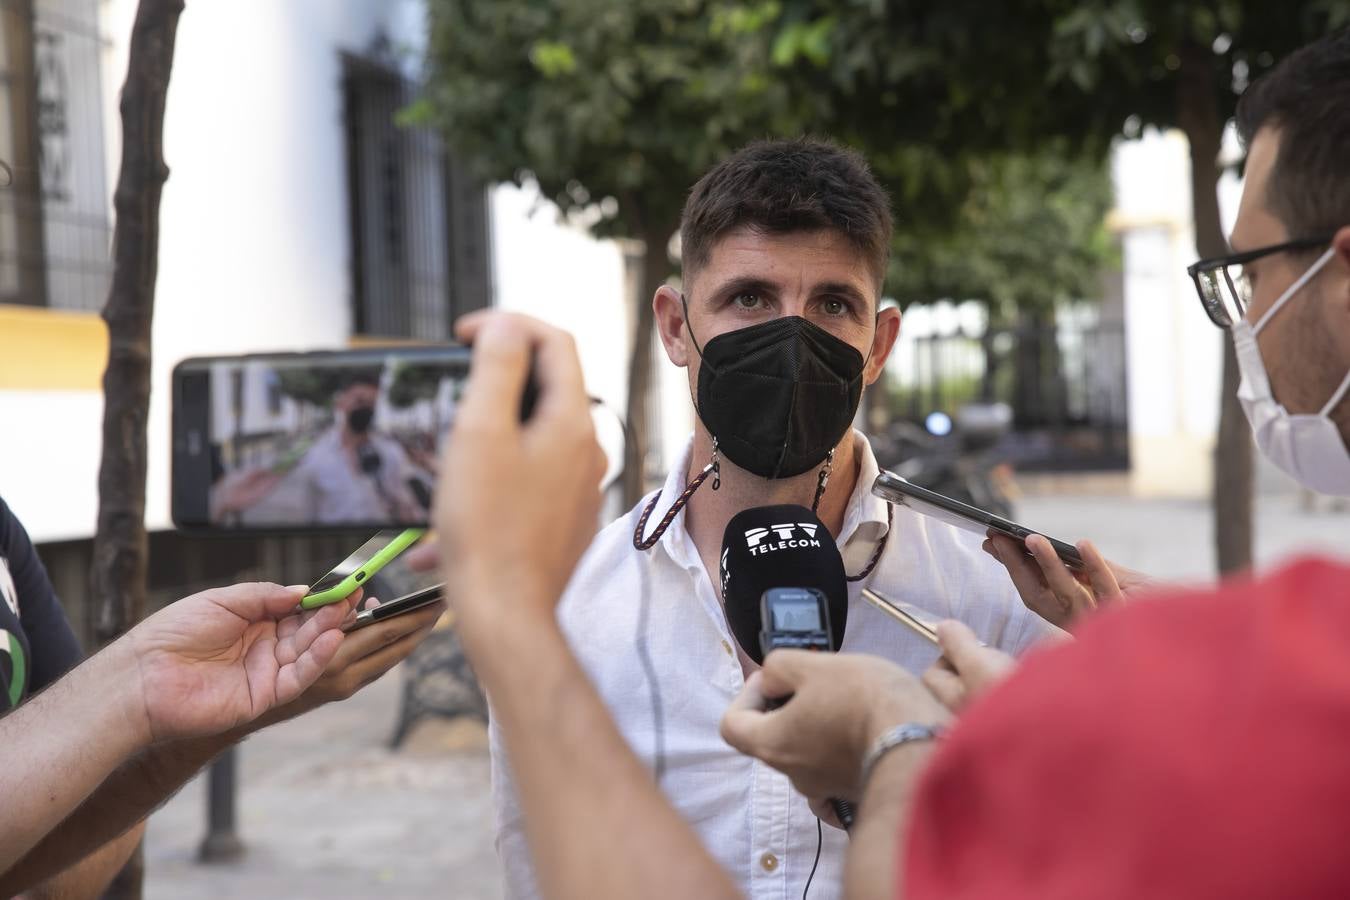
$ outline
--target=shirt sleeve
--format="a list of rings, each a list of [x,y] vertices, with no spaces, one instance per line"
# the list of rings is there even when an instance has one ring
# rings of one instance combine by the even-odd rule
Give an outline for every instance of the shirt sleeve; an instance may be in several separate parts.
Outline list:
[[[58,679],[83,659],[82,649],[58,599],[49,577],[25,529],[6,504],[0,498],[0,551],[8,561],[18,600],[20,621],[29,644],[31,673],[28,689],[30,696]]]

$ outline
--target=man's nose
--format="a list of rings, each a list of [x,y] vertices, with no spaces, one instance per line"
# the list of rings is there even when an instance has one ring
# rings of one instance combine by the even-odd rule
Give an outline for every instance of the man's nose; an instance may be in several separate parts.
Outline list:
[[[809,298],[805,295],[797,296],[789,295],[781,298],[780,303],[780,316],[785,317],[789,316],[806,317]]]

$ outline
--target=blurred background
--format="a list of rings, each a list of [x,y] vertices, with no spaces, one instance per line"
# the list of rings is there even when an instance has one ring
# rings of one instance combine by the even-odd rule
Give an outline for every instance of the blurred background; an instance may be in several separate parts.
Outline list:
[[[1221,254],[1240,190],[1242,155],[1229,121],[1240,90],[1295,46],[1350,21],[1350,2],[1122,1],[910,4],[848,0],[501,0],[238,0],[188,4],[179,23],[163,150],[172,172],[163,196],[149,428],[150,608],[206,586],[248,578],[309,582],[365,535],[209,540],[175,534],[169,520],[169,370],[186,356],[447,340],[457,316],[486,307],[529,312],[575,334],[590,390],[632,425],[632,440],[598,419],[614,467],[605,515],[616,516],[662,479],[693,424],[684,372],[669,365],[652,333],[649,303],[656,286],[679,275],[675,233],[685,190],[717,159],[758,136],[827,135],[864,152],[893,197],[897,230],[885,297],[904,311],[900,345],[858,417],[886,467],[1065,539],[1093,537],[1113,560],[1164,578],[1192,580],[1314,549],[1345,553],[1350,511],[1256,462],[1235,404],[1224,336],[1205,319],[1184,268],[1199,256]],[[111,283],[112,189],[121,156],[118,91],[127,68],[134,0],[0,0],[0,157],[13,162],[16,184],[0,198],[0,492],[31,531],[78,631],[93,643],[87,584],[95,528],[106,333],[99,316]],[[149,896],[499,896],[491,841],[482,705],[447,626],[405,667],[361,696],[253,737],[210,785],[199,778],[152,820],[145,847]],[[381,589],[400,592],[412,579],[395,568]]]

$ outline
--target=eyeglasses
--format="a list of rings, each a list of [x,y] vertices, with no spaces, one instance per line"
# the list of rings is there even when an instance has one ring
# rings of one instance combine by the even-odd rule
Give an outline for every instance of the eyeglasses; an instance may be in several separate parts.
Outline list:
[[[1278,253],[1306,250],[1329,244],[1333,236],[1327,235],[1292,241],[1231,255],[1202,260],[1188,267],[1187,271],[1193,281],[1202,304],[1211,321],[1219,327],[1227,329],[1244,316],[1251,300],[1251,280],[1244,270],[1245,265],[1261,258]]]

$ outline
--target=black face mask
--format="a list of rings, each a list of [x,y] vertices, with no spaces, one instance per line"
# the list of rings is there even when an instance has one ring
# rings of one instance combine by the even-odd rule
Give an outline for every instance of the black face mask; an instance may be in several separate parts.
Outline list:
[[[698,382],[697,413],[716,441],[720,452],[739,467],[767,479],[794,477],[820,464],[848,432],[860,401],[865,360],[856,349],[801,317],[791,315],[716,336],[699,351],[702,362]]]
[[[347,428],[355,434],[363,434],[369,431],[373,423],[374,407],[360,406],[348,411],[346,415]]]

